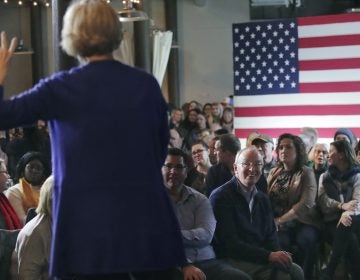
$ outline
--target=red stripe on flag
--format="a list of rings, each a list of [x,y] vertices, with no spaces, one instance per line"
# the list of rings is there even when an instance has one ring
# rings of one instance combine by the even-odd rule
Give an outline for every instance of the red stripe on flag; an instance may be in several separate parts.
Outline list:
[[[300,133],[300,127],[298,128],[269,128],[261,129],[263,128],[257,129],[259,128],[249,129],[235,129],[235,135],[239,138],[247,138],[248,135],[252,132],[256,131],[259,133],[266,134],[276,139],[282,134],[285,133],[290,133],[295,135],[299,135]],[[339,128],[317,128],[318,133],[320,138],[333,138],[335,133],[338,129]],[[360,135],[360,128],[350,128],[352,132],[356,135]]]
[[[342,46],[355,45],[359,45],[360,43],[360,35],[356,34],[357,35],[343,35],[333,36],[319,37],[305,38],[301,38],[298,40],[298,44],[299,48],[308,48],[321,47]]]
[[[327,92],[331,93],[346,92],[353,92],[360,91],[360,82],[358,81],[354,81],[352,82],[341,82],[313,83],[300,83],[299,87],[299,91],[302,93],[316,93]]]
[[[284,116],[290,116],[313,115],[356,115],[360,114],[360,103],[355,105],[316,105],[294,106],[280,106],[258,107],[245,107],[241,108],[237,107],[235,109],[235,117],[251,117]]]
[[[321,70],[342,69],[353,69],[360,68],[360,58],[351,58],[347,59],[336,59],[320,60],[316,60],[300,61],[299,63],[299,67],[300,71],[311,70]]]
[[[329,15],[310,17],[302,17],[298,18],[298,24],[301,25],[305,25],[326,24],[338,23],[349,22],[354,22],[359,21],[360,15],[360,13],[352,13],[348,14],[345,14]]]

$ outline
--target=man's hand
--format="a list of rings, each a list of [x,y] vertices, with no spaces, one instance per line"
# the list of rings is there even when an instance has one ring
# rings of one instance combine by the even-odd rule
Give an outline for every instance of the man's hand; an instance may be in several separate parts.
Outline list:
[[[16,48],[17,43],[17,39],[16,38],[12,38],[9,48],[8,45],[6,34],[3,30],[1,33],[0,59],[0,85],[2,85],[4,81],[5,77],[7,73],[8,67],[9,62]]]
[[[182,268],[182,272],[184,277],[184,280],[206,280],[206,277],[202,270],[192,265],[188,265]]]
[[[285,251],[278,251],[270,253],[269,258],[269,262],[276,265],[280,265],[282,267],[287,270],[289,270],[292,264],[292,258],[290,253]]]
[[[352,222],[351,214],[354,212],[350,211],[346,211],[344,212],[343,212],[337,225],[337,227],[341,224],[342,224],[346,227],[347,227],[351,226]]]
[[[357,200],[352,200],[346,203],[343,203],[341,206],[342,210],[351,211],[356,211],[358,203]]]

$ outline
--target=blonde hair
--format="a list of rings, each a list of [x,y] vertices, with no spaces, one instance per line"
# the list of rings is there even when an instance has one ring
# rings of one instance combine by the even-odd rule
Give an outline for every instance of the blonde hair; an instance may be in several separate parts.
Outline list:
[[[73,1],[65,13],[63,20],[63,28],[61,34],[61,48],[69,55],[75,57],[83,58],[95,55],[101,55],[110,53],[117,49],[121,41],[121,24],[114,9],[108,4],[101,0],[80,0],[78,1]]]
[[[40,194],[39,201],[38,205],[36,209],[36,213],[41,214],[48,215],[52,216],[52,192],[53,184],[54,180],[52,175],[45,180],[40,190]]]

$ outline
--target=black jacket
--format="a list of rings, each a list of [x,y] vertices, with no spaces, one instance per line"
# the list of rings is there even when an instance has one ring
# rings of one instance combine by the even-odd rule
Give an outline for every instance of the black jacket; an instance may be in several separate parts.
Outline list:
[[[279,247],[274,220],[269,199],[265,193],[259,191],[255,194],[252,213],[250,213],[249,206],[245,198],[238,189],[239,187],[236,177],[232,177],[232,179],[211,193],[210,199],[217,222],[214,241],[214,246],[218,257],[238,259],[255,263],[264,264],[268,263],[269,254],[274,251],[278,251]]]

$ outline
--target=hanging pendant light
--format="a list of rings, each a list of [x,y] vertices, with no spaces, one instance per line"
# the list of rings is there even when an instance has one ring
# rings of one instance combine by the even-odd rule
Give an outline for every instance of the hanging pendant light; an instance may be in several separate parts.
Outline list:
[[[121,10],[117,12],[119,19],[122,22],[129,22],[140,21],[144,21],[149,19],[146,13],[142,11],[134,9],[133,6],[133,4],[131,0],[125,0],[124,3],[124,8]]]

